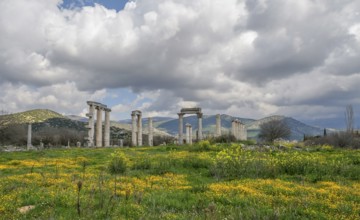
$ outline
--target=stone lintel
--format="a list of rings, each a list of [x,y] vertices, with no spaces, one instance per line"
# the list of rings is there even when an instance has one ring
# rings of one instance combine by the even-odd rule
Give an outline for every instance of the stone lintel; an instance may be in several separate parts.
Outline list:
[[[87,101],[87,104],[91,106],[91,105],[95,105],[93,106],[98,107],[107,108],[107,105],[102,104],[98,102],[91,101]]]
[[[194,114],[201,113],[201,108],[195,107],[197,108],[182,108],[180,112],[186,114]]]
[[[142,115],[142,112],[139,110],[134,110],[133,112],[132,110],[131,116],[140,115]]]

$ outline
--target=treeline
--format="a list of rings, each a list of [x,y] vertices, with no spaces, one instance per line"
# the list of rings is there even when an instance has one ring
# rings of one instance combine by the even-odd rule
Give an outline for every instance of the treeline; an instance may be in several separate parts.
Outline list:
[[[76,146],[77,142],[83,143],[86,135],[87,135],[85,131],[80,131],[76,129],[72,128],[66,128],[46,126],[41,127],[33,130],[32,135],[32,145],[36,146],[40,146],[42,142],[44,147],[60,146],[64,146],[68,145],[68,143],[72,146]],[[0,129],[0,145],[4,146],[5,145],[23,146],[27,144],[27,139],[28,125],[24,124],[19,124],[17,125],[13,125]]]

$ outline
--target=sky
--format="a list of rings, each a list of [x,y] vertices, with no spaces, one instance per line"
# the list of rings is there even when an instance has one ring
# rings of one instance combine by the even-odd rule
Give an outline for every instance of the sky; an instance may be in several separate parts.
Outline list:
[[[87,111],[86,100],[100,101],[112,108],[112,120],[128,119],[132,110],[140,109],[145,117],[156,116],[176,117],[181,107],[201,107],[205,114],[227,114],[245,118],[257,119],[272,115],[284,115],[308,122],[343,121],[346,105],[353,105],[356,120],[360,109],[360,0],[303,0],[299,1],[275,0],[139,0],[132,1],[112,0],[0,0],[0,109],[9,112],[17,112],[38,108],[48,108],[63,114],[85,115]]]

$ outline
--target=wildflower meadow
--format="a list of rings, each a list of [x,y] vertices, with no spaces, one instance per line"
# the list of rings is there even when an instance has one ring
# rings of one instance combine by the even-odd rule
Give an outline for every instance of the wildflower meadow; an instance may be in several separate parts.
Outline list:
[[[360,219],[360,150],[337,149],[327,146],[322,146],[295,148],[278,148],[250,147],[241,143],[223,144],[211,144],[206,140],[192,146],[169,146],[130,148],[92,148],[55,149],[39,151],[17,152],[2,152],[0,159],[0,219],[235,219]],[[23,207],[28,207],[28,211],[21,211]]]

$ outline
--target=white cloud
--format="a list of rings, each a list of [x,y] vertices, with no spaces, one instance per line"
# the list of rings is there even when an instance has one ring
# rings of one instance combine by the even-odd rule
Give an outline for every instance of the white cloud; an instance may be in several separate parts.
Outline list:
[[[129,88],[138,95],[136,99],[125,103],[113,103],[114,115],[139,108],[151,116],[158,114],[175,114],[181,107],[197,105],[204,108],[204,112],[223,113],[252,117],[261,117],[271,114],[287,114],[291,116],[310,117],[310,113],[316,115],[334,115],[346,102],[359,106],[357,97],[360,78],[359,1],[345,0],[340,2],[303,0],[291,3],[285,0],[227,0],[186,0],[182,1],[168,0],[141,0],[127,3],[123,11],[111,10],[99,5],[74,9],[59,8],[60,0],[2,0],[0,4],[0,59],[1,87],[7,90],[0,103],[14,111],[30,108],[45,107],[64,112],[85,112],[84,104],[87,99],[101,100],[108,96],[107,89],[118,88]]]

